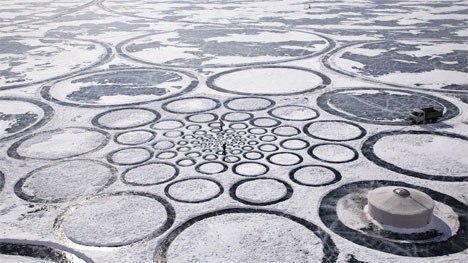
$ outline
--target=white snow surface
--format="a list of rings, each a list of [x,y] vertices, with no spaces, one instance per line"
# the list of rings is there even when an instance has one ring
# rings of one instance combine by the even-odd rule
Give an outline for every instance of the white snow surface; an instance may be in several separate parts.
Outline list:
[[[466,54],[466,0],[423,1],[415,0],[381,1],[301,1],[297,0],[227,1],[108,0],[104,1],[51,0],[27,1],[2,1],[0,15],[0,240],[14,239],[22,243],[58,244],[98,262],[160,262],[155,253],[174,231],[194,218],[229,208],[259,209],[284,214],[246,213],[219,214],[196,222],[178,234],[167,249],[167,262],[322,262],[324,244],[311,230],[286,217],[292,215],[313,224],[330,237],[339,254],[336,262],[350,262],[352,257],[361,262],[467,262],[468,250],[435,257],[404,257],[355,244],[327,227],[320,217],[319,208],[324,197],[334,189],[352,182],[372,180],[388,180],[403,182],[436,191],[467,205],[467,141],[444,136],[399,134],[381,139],[374,146],[375,155],[394,165],[417,172],[450,177],[456,181],[432,180],[401,174],[377,165],[363,156],[361,148],[366,139],[381,132],[415,130],[468,135],[466,58],[449,54]],[[416,91],[446,100],[459,109],[458,115],[436,123],[413,126],[372,124],[354,121],[368,132],[363,138],[350,140],[359,134],[355,127],[341,123],[314,123],[309,130],[316,138],[305,135],[303,128],[310,122],[346,119],[322,109],[316,99],[323,94],[338,89],[359,88],[349,94],[371,94],[390,87],[399,90],[388,92],[388,102],[394,103],[392,95]],[[181,73],[182,78],[168,81],[157,86],[169,90],[165,96],[156,96],[152,91],[115,93],[98,89],[73,100],[69,95],[85,86],[72,80],[115,69],[135,72],[142,68]],[[348,227],[358,229],[371,222],[383,230],[400,233],[417,232],[435,229],[443,233],[435,242],[444,242],[460,228],[458,216],[448,204],[436,201],[435,216],[427,228],[404,230],[379,224],[349,198],[343,198],[337,205],[338,218]],[[230,111],[224,130],[237,121],[233,135],[246,140],[235,147],[229,137],[228,157],[223,162],[220,145],[202,145],[204,136],[193,132],[216,134],[221,116]],[[247,205],[231,198],[229,189],[241,180],[257,177],[270,179],[253,181],[238,188],[237,195],[245,200],[261,202],[277,201],[287,190],[272,178],[284,181],[295,190],[288,200],[265,206]],[[373,49],[361,46],[381,41],[412,46],[385,61],[372,61],[388,50],[381,47]],[[158,200],[132,193],[156,195],[170,204],[174,212],[174,223],[158,234],[169,215]],[[359,73],[366,67],[390,66],[397,64],[407,68],[392,68],[391,73],[376,77]],[[277,140],[262,142],[260,136],[272,135],[276,126],[259,128],[254,125],[276,125],[274,120],[281,121],[280,125],[295,127],[301,132],[295,136],[292,129],[278,129]],[[339,139],[360,153],[357,160],[347,162],[355,153],[340,145],[321,145],[312,152],[323,160],[311,157],[308,148]],[[38,258],[6,255],[0,249],[0,262],[49,262]],[[47,201],[39,203],[18,198],[17,181],[28,176],[21,191]],[[39,118],[16,131],[20,118],[14,114],[36,113]],[[342,58],[346,51],[371,58],[366,64]],[[43,102],[54,109],[50,115],[22,99]],[[335,178],[330,170],[313,165],[328,166],[339,171],[343,178],[334,184],[323,186]],[[313,70],[331,78],[331,83],[320,90],[312,90],[323,83]],[[172,179],[176,169],[161,165],[146,165],[154,162],[166,162],[176,166],[180,174]],[[206,80],[218,75],[214,82],[221,90],[211,89]],[[300,185],[289,178],[291,170],[306,165],[294,174],[294,179],[306,185]],[[441,92],[441,87],[456,84],[457,91]],[[204,115],[188,118],[193,113],[214,113],[214,121]],[[200,83],[190,91],[183,88],[194,79]],[[201,177],[218,182],[225,190],[218,196],[219,186]],[[441,62],[416,65],[418,59]],[[420,66],[423,72],[404,72]],[[137,128],[155,132],[155,138],[148,132],[137,132]],[[138,144],[139,150],[119,143]],[[166,194],[166,186],[175,182],[168,190],[173,199]],[[160,112],[162,123],[153,111]],[[96,121],[96,115],[108,112]],[[261,120],[251,122],[250,115]],[[195,151],[200,157],[189,157]],[[375,111],[389,110],[383,106]],[[15,149],[19,140],[25,140]]]

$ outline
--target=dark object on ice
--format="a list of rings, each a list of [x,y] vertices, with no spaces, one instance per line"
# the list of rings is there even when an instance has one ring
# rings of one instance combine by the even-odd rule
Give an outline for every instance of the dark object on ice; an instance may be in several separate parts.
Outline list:
[[[221,120],[219,120],[220,126],[220,131],[223,131],[223,126],[225,125],[223,121]]]
[[[226,155],[226,149],[227,147],[225,142],[223,145],[222,143],[223,155]]]
[[[410,120],[412,124],[420,124],[426,122],[430,122],[434,123],[437,122],[438,118],[443,116],[442,115],[442,111],[437,110],[432,107],[427,107],[429,108],[414,109],[410,115]]]

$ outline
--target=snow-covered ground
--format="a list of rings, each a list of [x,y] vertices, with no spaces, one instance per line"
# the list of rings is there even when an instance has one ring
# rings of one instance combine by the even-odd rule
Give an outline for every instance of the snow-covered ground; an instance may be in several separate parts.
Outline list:
[[[0,262],[405,262],[468,262],[468,31],[467,0],[420,1],[334,0],[304,1],[187,0],[173,1],[87,0],[0,1]],[[435,202],[434,215],[427,226],[419,229],[402,229],[379,223],[367,211],[367,192],[382,186],[412,187],[431,196]],[[444,112],[437,123],[410,125],[407,118],[413,108],[433,107]]]

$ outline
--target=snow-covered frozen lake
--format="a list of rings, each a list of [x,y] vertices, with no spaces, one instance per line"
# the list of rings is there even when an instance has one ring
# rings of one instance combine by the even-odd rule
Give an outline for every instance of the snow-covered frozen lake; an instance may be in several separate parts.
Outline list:
[[[335,0],[300,1],[294,0],[233,1],[209,0],[152,1],[108,0],[60,0],[20,1],[0,1],[0,262],[403,262],[468,262],[468,2],[464,0],[423,1]],[[434,214],[426,227],[406,230],[379,223],[367,211],[367,192],[386,185],[420,190],[435,200]],[[432,107],[444,113],[437,123],[410,125],[407,118],[414,108]]]

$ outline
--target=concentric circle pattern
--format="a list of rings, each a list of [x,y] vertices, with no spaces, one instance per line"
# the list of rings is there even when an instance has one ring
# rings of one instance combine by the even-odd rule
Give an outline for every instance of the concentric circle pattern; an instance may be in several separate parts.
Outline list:
[[[465,0],[424,1],[404,0],[385,1],[213,0],[188,1],[148,0],[3,0],[0,9],[0,219],[0,262],[153,262],[157,263],[222,262],[319,262],[324,263],[397,262],[402,263],[467,262],[468,117],[467,17]],[[424,227],[405,229],[379,223],[369,213],[367,194],[377,187],[393,186],[423,191],[434,200],[433,215]]]

